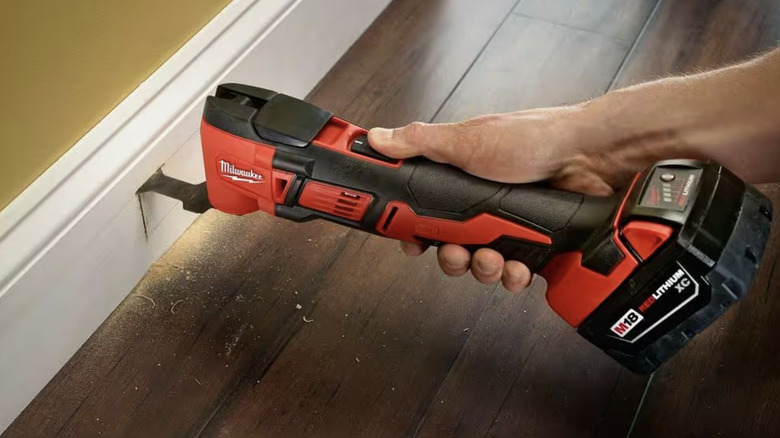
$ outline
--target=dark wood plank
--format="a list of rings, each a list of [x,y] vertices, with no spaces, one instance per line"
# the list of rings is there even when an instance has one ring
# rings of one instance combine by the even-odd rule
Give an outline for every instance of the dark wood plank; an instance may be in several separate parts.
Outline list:
[[[303,226],[259,215],[232,217],[210,211],[199,219],[149,272],[147,276],[12,425],[3,436],[194,436],[250,366],[272,362],[291,334],[302,326],[301,315],[314,305],[320,281],[346,245],[354,242],[349,231],[318,224]],[[303,258],[290,263],[304,249],[322,254],[317,258]],[[296,310],[295,303],[306,304],[306,310]]]
[[[593,32],[629,44],[633,43],[645,20],[657,2],[653,1],[595,0],[522,0],[514,12],[523,15]]]
[[[628,61],[616,85],[620,87],[646,81],[673,74],[695,73],[702,70],[715,68],[745,60],[765,50],[775,47],[780,39],[780,4],[774,0],[758,0],[752,1],[730,0],[715,1],[703,0],[687,1],[664,1],[658,11],[656,19],[651,22],[633,55]]]
[[[776,415],[780,398],[780,381],[776,378],[780,352],[775,334],[780,330],[780,322],[771,311],[780,305],[780,277],[776,268],[780,251],[780,232],[775,221],[767,252],[762,267],[749,295],[657,372],[650,383],[646,399],[638,414],[631,437],[685,436],[690,437],[735,436],[744,437],[777,436],[780,432],[780,418]],[[747,2],[731,0],[717,1],[664,2],[628,61],[623,73],[617,82],[619,86],[632,84],[672,73],[687,73],[737,62],[774,47],[780,36],[780,2],[769,0]],[[780,185],[764,185],[762,189],[778,206],[780,201]]]
[[[423,265],[401,256],[394,243],[376,238],[369,243],[383,248],[372,258],[360,250],[368,236],[325,223],[294,224],[258,215],[234,218],[211,211],[200,219],[150,271],[137,288],[3,435],[8,436],[198,436],[236,388],[246,388],[261,378],[294,336],[322,332],[322,323],[329,320],[359,350],[354,357],[364,356],[364,373],[387,342],[372,338],[370,346],[361,345],[363,323],[386,324],[386,319],[370,319],[371,309],[385,296],[396,318],[383,332],[396,333],[398,358],[389,371],[398,381],[398,393],[426,398],[425,388],[447,369],[463,343],[458,318],[477,318],[480,308],[472,303],[488,291],[474,282],[458,283],[464,288],[457,300],[446,293],[454,284],[442,279],[429,256]],[[392,125],[403,119],[430,119],[517,1],[503,0],[484,5],[464,0],[420,2],[404,0],[393,3],[345,58],[348,68],[336,68],[329,77],[337,84],[312,94],[313,101],[362,123],[372,120]],[[339,319],[331,318],[332,307],[323,306],[324,317],[316,311],[322,292],[343,300],[349,311],[338,310]],[[415,400],[406,400],[382,414],[392,423],[397,412],[408,413]],[[316,317],[317,325],[303,323],[302,315]],[[316,370],[320,363],[307,361],[306,354],[302,360]],[[439,335],[428,338],[429,328]],[[373,382],[373,374],[362,377]]]
[[[418,431],[418,436],[515,436],[521,431],[529,436],[590,436],[599,433],[603,436],[628,430],[643,389],[643,377],[624,377],[625,372],[607,356],[589,344],[550,310],[543,296],[544,282],[537,280],[528,292],[514,296],[498,288],[486,307],[463,350],[430,406]],[[480,114],[562,104],[595,97],[606,92],[632,44],[587,28],[576,28],[515,13],[507,21],[439,114],[437,121],[451,121]],[[626,22],[634,23],[633,36],[637,35],[652,11],[655,2],[602,3],[597,9],[618,9]],[[631,11],[641,16],[628,17]],[[553,9],[561,3],[551,2]]]
[[[520,0],[498,0],[487,2],[475,2],[468,0],[433,0],[429,1],[395,0],[334,67],[311,94],[310,99],[313,103],[343,110],[341,115],[366,126],[398,126],[414,121],[431,119],[502,22]]]
[[[332,281],[324,285],[320,302],[312,314],[313,322],[297,333],[268,371],[257,369],[250,371],[241,387],[217,414],[202,436],[402,436],[419,421],[422,406],[427,405],[468,336],[463,330],[477,318],[491,288],[453,279],[443,279],[433,268],[434,261],[427,257],[422,262],[388,255],[388,248],[382,239],[370,237],[362,247],[346,254],[332,269]],[[375,289],[381,283],[385,289]]]
[[[619,41],[588,30],[578,29],[513,13],[437,116],[437,121],[453,121],[488,113],[513,111],[537,107],[552,106],[577,102],[599,96],[606,91],[629,50],[632,43]],[[629,10],[639,9],[646,20],[650,8],[635,8],[634,3],[651,4],[656,1],[638,0],[620,2]],[[634,37],[639,31],[644,22],[635,19]]]

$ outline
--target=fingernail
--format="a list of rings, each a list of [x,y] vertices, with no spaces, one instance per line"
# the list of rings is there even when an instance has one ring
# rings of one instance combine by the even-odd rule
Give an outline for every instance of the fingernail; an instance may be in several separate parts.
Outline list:
[[[491,276],[497,273],[501,269],[498,265],[480,260],[476,260],[476,266],[480,273],[484,275]]]
[[[392,130],[384,128],[372,128],[371,132],[373,139],[381,142],[388,141],[392,138]]]

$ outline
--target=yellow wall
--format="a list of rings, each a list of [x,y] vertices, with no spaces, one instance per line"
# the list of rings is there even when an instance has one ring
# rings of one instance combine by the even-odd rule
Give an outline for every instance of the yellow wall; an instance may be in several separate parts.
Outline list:
[[[69,148],[227,4],[230,0],[7,0],[0,4],[0,146],[0,210]]]

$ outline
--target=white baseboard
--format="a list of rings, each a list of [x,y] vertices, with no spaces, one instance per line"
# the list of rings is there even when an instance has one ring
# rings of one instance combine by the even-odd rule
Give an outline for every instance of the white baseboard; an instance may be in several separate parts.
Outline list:
[[[144,195],[143,201],[147,230],[146,235],[136,189],[161,165],[170,176],[194,182],[203,181],[198,130],[203,99],[221,82],[242,82],[302,97],[307,94],[391,0],[235,0],[218,15],[15,200],[0,213],[0,409],[0,434],[14,419],[130,291],[156,259],[165,252],[197,216],[182,210],[177,202],[155,195]]]

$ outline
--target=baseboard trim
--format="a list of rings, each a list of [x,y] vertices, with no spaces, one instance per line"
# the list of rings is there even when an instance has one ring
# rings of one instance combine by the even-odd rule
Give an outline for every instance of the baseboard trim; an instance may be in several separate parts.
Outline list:
[[[301,97],[308,93],[391,0],[235,0],[230,4],[7,207],[0,212],[0,395],[0,434],[104,320],[145,273],[149,266],[175,241],[197,216],[183,211],[175,202],[155,195],[145,195],[140,203],[134,192],[161,165],[168,174],[194,183],[204,179],[197,131],[204,97],[224,81],[253,84]],[[348,16],[349,22],[334,26]]]

